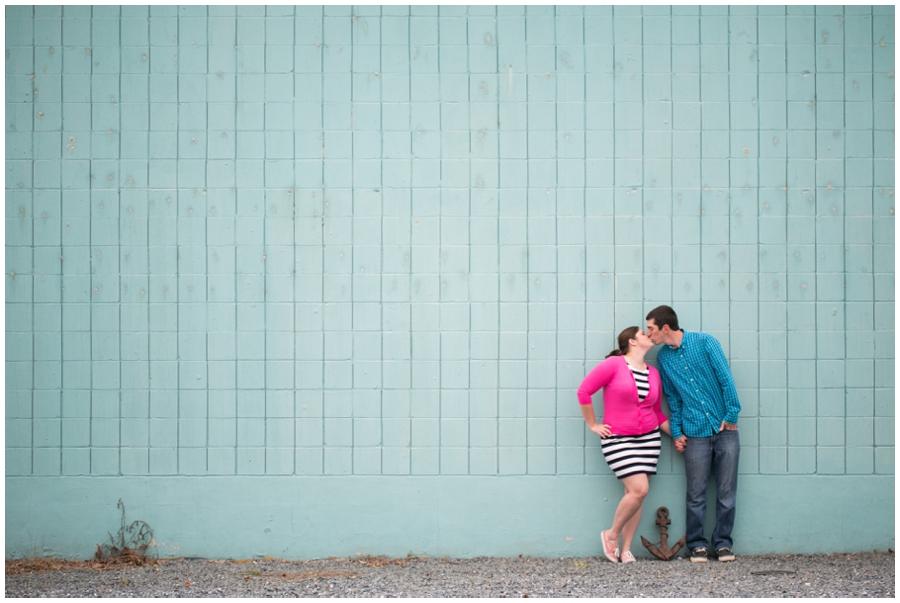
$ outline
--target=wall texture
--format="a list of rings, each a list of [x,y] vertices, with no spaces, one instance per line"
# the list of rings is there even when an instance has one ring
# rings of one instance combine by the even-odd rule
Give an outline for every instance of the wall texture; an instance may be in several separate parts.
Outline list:
[[[595,554],[621,489],[582,422],[574,393],[583,375],[613,347],[614,335],[662,302],[675,306],[684,327],[718,336],[731,362],[741,400],[742,475],[736,542],[738,553],[861,550],[894,547],[894,7],[635,7],[221,7],[9,6],[6,10],[6,550],[12,556],[47,553],[88,556],[118,523],[116,499],[155,528],[162,554],[317,556],[351,554]],[[670,505],[674,532],[683,529],[683,461],[667,445],[647,506]],[[640,534],[656,533],[648,511]]]

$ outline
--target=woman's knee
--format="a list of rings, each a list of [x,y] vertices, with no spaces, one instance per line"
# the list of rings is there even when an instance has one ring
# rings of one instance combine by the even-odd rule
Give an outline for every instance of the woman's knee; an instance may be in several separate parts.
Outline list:
[[[643,480],[636,480],[626,486],[626,493],[643,501],[649,492],[649,481],[645,479]]]

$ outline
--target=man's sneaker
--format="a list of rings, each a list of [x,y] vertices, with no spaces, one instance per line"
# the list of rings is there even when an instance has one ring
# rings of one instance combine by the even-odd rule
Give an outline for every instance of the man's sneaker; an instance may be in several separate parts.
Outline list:
[[[723,547],[717,550],[717,557],[720,562],[729,562],[734,560],[735,556],[730,548],[726,547]]]
[[[694,563],[706,563],[708,558],[707,549],[702,547],[698,547],[691,552],[690,561]]]

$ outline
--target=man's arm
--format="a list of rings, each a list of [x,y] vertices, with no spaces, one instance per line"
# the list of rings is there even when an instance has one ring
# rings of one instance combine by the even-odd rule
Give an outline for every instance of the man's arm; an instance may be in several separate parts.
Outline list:
[[[738,416],[741,409],[732,373],[720,344],[715,337],[709,336],[707,340],[707,352],[712,368],[723,394],[725,409],[724,423],[734,425],[738,424]]]
[[[674,440],[682,436],[682,402],[676,388],[669,378],[664,363],[658,360],[659,370],[664,391],[666,395],[671,414],[670,420],[671,436]]]

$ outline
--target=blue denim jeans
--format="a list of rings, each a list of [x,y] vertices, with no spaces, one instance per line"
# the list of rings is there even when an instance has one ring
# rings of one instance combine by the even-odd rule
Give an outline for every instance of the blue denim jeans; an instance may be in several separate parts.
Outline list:
[[[686,544],[690,551],[699,547],[709,548],[709,544],[704,536],[703,531],[706,508],[706,490],[711,470],[715,471],[716,489],[716,522],[712,537],[713,551],[723,547],[733,548],[731,533],[734,525],[737,478],[740,446],[738,430],[723,430],[719,433],[708,437],[693,438],[688,437],[684,454],[686,481]]]

